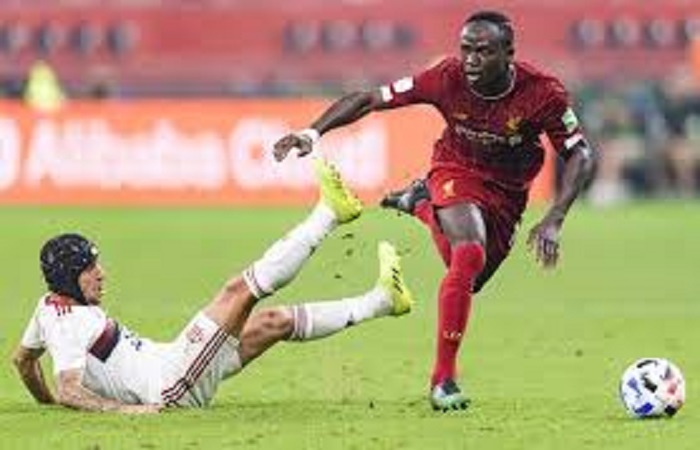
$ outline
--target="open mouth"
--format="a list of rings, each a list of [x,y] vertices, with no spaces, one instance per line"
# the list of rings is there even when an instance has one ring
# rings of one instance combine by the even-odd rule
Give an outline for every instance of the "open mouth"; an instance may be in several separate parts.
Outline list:
[[[469,82],[472,83],[478,80],[481,76],[481,72],[472,71],[468,71],[467,73],[466,71],[466,77]]]

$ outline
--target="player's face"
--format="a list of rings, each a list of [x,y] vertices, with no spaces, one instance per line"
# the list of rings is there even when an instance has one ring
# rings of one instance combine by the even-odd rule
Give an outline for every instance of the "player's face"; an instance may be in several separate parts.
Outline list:
[[[105,272],[99,262],[95,262],[81,273],[78,279],[79,285],[85,298],[89,304],[99,304],[103,295],[103,286],[105,278]]]
[[[480,92],[488,93],[493,90],[499,88],[498,84],[508,77],[509,66],[512,61],[512,50],[503,40],[501,32],[497,26],[488,22],[471,22],[464,26],[461,32],[460,40],[461,54],[463,65],[467,80],[471,87]]]

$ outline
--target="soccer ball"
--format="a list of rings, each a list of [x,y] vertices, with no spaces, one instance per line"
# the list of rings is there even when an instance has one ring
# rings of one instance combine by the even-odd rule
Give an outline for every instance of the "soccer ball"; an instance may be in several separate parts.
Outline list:
[[[621,378],[619,392],[623,405],[631,416],[637,418],[662,417],[673,417],[685,402],[685,380],[679,368],[671,362],[662,358],[643,358],[635,362],[627,368]]]

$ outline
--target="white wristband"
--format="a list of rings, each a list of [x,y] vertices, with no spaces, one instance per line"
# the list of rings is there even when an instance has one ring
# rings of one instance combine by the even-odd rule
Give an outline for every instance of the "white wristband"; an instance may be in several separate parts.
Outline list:
[[[297,133],[297,134],[300,138],[304,138],[309,140],[312,146],[314,146],[320,139],[320,134],[316,129],[312,128],[306,128]]]

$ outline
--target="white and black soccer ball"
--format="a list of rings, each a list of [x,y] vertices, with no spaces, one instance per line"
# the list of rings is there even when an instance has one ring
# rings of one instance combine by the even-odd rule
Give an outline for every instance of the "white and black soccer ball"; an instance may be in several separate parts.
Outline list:
[[[631,416],[637,418],[664,417],[671,417],[675,415],[685,402],[685,380],[679,368],[667,359],[651,357],[637,360],[626,369],[620,381],[619,392],[623,405]]]

